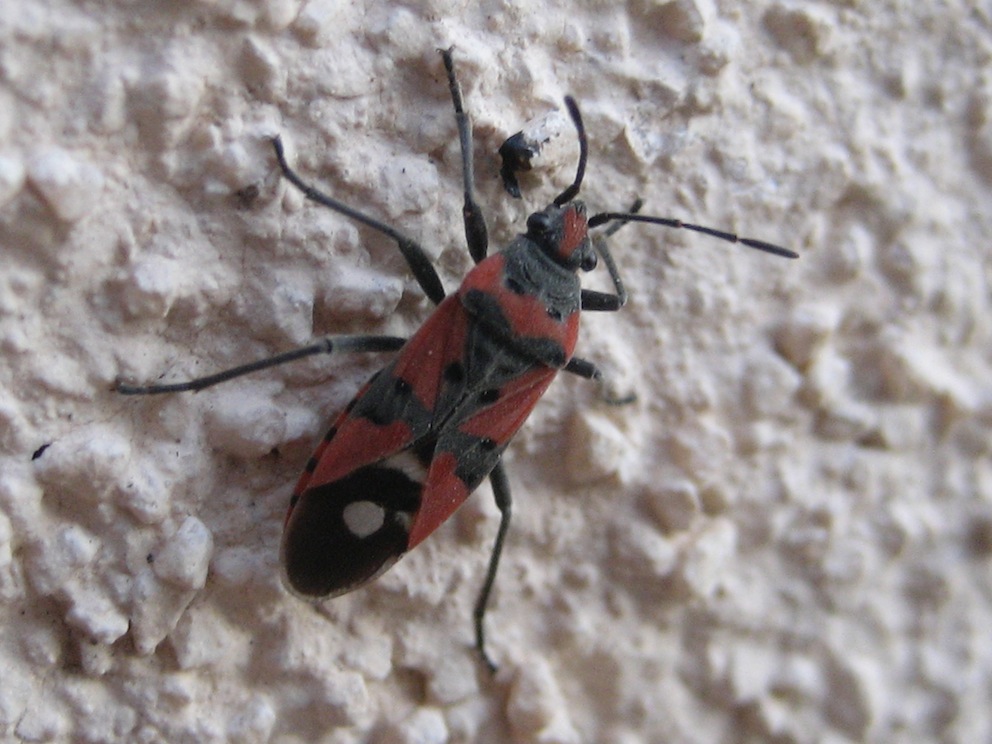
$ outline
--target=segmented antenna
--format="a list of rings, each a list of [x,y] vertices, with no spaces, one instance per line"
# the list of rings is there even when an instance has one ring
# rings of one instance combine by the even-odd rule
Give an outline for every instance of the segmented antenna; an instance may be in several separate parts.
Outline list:
[[[621,223],[632,221],[663,225],[667,227],[690,230],[777,256],[794,259],[800,256],[796,252],[771,243],[700,225],[684,222],[678,219],[651,216],[632,213],[606,212],[591,216],[588,221],[589,229],[614,221]],[[588,140],[578,106],[573,96],[565,96],[565,105],[576,128],[580,147],[579,161],[574,181],[552,203],[558,207],[571,201],[578,195],[584,176],[588,155]]]
[[[580,147],[579,161],[575,178],[572,184],[568,187],[554,200],[553,204],[558,207],[573,200],[579,192],[585,171],[588,154],[588,146],[587,137],[577,103],[573,97],[565,96],[565,105],[576,128]]]
[[[613,221],[629,221],[663,225],[669,227],[690,230],[775,255],[793,259],[798,258],[799,254],[789,249],[763,241],[751,238],[738,236],[737,234],[708,227],[684,222],[678,219],[651,216],[627,213],[606,212],[593,215],[588,221],[589,229]]]

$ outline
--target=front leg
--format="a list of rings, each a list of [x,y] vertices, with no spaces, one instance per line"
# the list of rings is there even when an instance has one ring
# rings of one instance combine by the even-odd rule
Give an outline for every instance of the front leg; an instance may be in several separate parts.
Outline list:
[[[604,293],[591,290],[581,290],[581,306],[583,310],[613,312],[624,306],[628,298],[627,292],[619,274],[619,270],[611,253],[608,248],[607,239],[630,221],[628,220],[619,220],[608,228],[600,235],[593,237],[593,247],[605,263],[615,289],[615,294]],[[636,214],[644,203],[638,197],[628,211],[632,214]]]
[[[612,393],[607,384],[602,373],[596,365],[589,361],[578,357],[573,357],[562,370],[583,378],[597,382],[600,388],[600,398],[609,405],[626,405],[634,402],[638,399],[635,393],[631,393],[625,396],[618,396]]]

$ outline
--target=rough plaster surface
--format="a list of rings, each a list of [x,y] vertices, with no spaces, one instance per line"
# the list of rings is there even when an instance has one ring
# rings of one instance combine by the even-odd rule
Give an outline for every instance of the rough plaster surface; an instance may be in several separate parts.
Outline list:
[[[992,163],[992,10],[987,3],[692,1],[383,4],[288,0],[128,3],[8,0],[0,17],[0,729],[4,741],[333,742],[978,742],[992,739],[992,420],[990,270]],[[108,391],[115,378],[180,380],[288,349],[324,333],[411,331],[430,309],[389,241],[305,202],[279,179],[265,137],[280,131],[299,170],[339,197],[394,223],[430,246],[449,290],[469,266],[461,237],[459,163],[453,118],[436,47],[452,45],[474,126],[479,190],[495,243],[504,242],[571,177],[575,149],[563,148],[525,181],[523,203],[501,193],[495,152],[502,139],[573,94],[581,101],[593,146],[584,196],[594,209],[624,207],[641,194],[647,212],[696,220],[795,247],[803,258],[791,263],[678,231],[628,226],[612,242],[632,298],[621,315],[586,317],[580,348],[638,402],[609,408],[583,380],[558,380],[507,454],[516,514],[488,624],[500,672],[490,679],[471,651],[470,613],[498,520],[487,485],[440,531],[370,587],[315,608],[289,595],[278,582],[277,547],[289,490],[323,428],[383,358],[315,359],[193,395],[127,400]],[[586,286],[606,287],[601,271]]]

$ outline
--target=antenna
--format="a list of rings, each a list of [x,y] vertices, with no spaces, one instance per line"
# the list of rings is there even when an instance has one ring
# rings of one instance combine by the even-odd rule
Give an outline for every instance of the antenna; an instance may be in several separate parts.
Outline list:
[[[588,219],[588,227],[593,228],[611,222],[640,222],[693,231],[764,252],[786,258],[794,259],[800,256],[796,252],[771,243],[700,225],[684,222],[678,219],[619,212],[605,212],[594,215]],[[565,105],[576,128],[580,147],[579,161],[574,181],[553,202],[554,206],[559,207],[571,201],[578,195],[585,172],[588,155],[588,140],[578,106],[573,96],[565,96]]]
[[[588,226],[591,228],[614,221],[629,221],[663,225],[669,227],[689,230],[704,234],[771,254],[792,259],[798,258],[799,254],[794,251],[763,241],[751,238],[738,236],[737,234],[691,223],[686,223],[678,219],[627,213],[606,212],[593,215],[588,221]]]
[[[580,149],[579,161],[575,178],[572,184],[567,188],[554,200],[553,204],[558,207],[573,200],[579,192],[584,175],[588,156],[588,143],[584,127],[577,103],[573,97],[567,95],[564,100],[570,116],[577,130]]]

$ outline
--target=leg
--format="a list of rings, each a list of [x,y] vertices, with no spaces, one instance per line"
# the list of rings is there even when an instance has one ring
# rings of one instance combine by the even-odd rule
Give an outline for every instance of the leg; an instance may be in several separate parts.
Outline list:
[[[636,401],[637,397],[633,392],[619,398],[609,391],[601,371],[592,362],[574,356],[562,370],[571,373],[583,378],[599,382],[601,398],[609,405],[626,405]]]
[[[268,358],[243,365],[211,375],[183,382],[158,385],[138,386],[129,385],[118,381],[113,388],[116,392],[126,395],[147,395],[200,390],[247,374],[318,354],[329,354],[337,352],[382,352],[398,350],[407,340],[398,337],[380,336],[342,336],[344,337],[325,338],[314,344]]]
[[[612,312],[618,310],[626,303],[628,296],[619,274],[618,269],[606,241],[630,220],[618,220],[603,233],[593,237],[593,244],[597,253],[603,260],[609,273],[615,289],[615,294],[604,293],[591,290],[582,290],[581,297],[581,306],[583,310]],[[637,213],[643,204],[642,200],[638,198],[629,210],[631,214]]]
[[[508,480],[501,461],[499,461],[489,476],[497,506],[501,514],[501,519],[488,567],[486,577],[475,606],[474,615],[476,647],[484,663],[491,673],[496,672],[496,666],[486,651],[484,622],[487,605],[494,583],[503,546],[510,522],[512,506],[512,500]]]
[[[447,74],[449,87],[454,107],[459,136],[462,162],[464,199],[463,214],[467,242],[470,254],[476,264],[486,257],[488,246],[488,238],[486,222],[481,210],[474,198],[474,178],[471,122],[468,115],[464,112],[460,88],[455,74],[451,48],[444,50],[440,50]]]
[[[386,224],[367,215],[319,191],[305,182],[287,163],[280,137],[276,136],[271,140],[283,176],[304,194],[308,199],[327,207],[392,238],[397,244],[418,283],[432,302],[437,305],[444,299],[445,293],[441,282],[424,249],[415,241]]]

